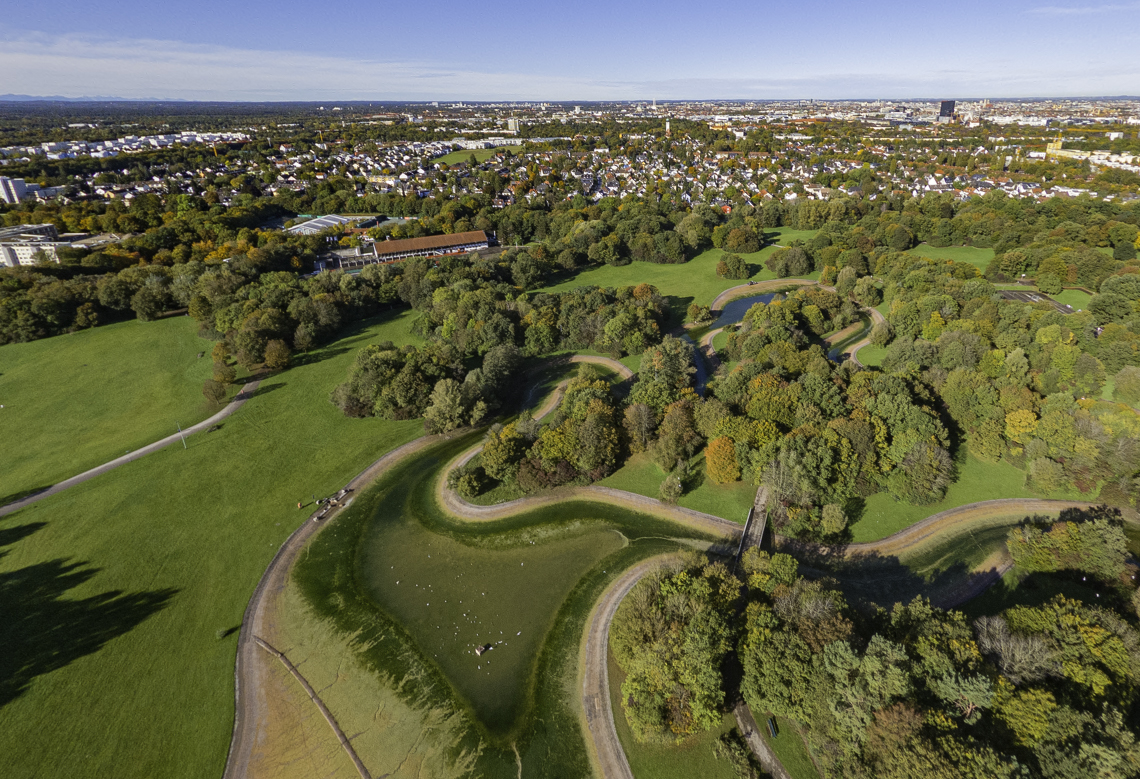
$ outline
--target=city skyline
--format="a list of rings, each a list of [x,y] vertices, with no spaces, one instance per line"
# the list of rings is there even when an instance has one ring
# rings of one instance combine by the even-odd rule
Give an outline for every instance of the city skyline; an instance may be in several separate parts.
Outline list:
[[[296,2],[235,7],[211,1],[191,8],[145,6],[135,0],[96,10],[70,0],[47,16],[35,7],[14,8],[0,25],[0,70],[6,74],[4,91],[19,94],[201,100],[559,100],[864,98],[1094,96],[1134,93],[1140,65],[1133,53],[1138,36],[1126,22],[1140,17],[1140,4],[1048,4],[1018,1],[996,9],[973,0],[958,5],[952,20],[939,8],[882,0],[856,8],[822,0],[788,7],[767,3],[702,18],[680,3],[635,3],[615,8],[591,2],[565,8],[537,8],[506,0],[480,6],[477,13],[452,1],[437,5],[430,16],[415,8],[376,9],[351,0],[318,13]]]

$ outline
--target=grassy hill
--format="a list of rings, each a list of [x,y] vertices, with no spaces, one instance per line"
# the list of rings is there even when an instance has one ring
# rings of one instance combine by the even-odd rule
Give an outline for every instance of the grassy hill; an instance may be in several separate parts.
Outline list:
[[[168,435],[208,417],[219,409],[204,399],[200,387],[212,375],[211,342],[197,338],[197,323],[186,316],[151,322],[129,321],[28,343],[0,346],[0,438],[9,444],[0,448],[0,503],[9,502],[10,496],[54,483]]]

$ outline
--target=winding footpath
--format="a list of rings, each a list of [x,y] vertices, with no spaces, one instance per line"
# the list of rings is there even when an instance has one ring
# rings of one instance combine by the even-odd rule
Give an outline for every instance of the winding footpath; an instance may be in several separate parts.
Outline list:
[[[244,385],[239,393],[222,410],[210,417],[182,431],[171,435],[98,466],[13,502],[0,507],[0,517],[16,512],[32,504],[101,475],[114,469],[178,442],[187,436],[203,431],[227,418],[238,410],[252,396],[259,385],[261,381],[254,381]]]
[[[235,726],[225,773],[226,779],[244,778],[265,727],[266,689],[273,655],[258,647],[263,635],[273,635],[280,595],[285,588],[294,562],[312,537],[331,522],[340,506],[320,522],[306,520],[283,544],[253,593],[241,626],[235,675]],[[600,774],[607,779],[633,779],[617,735],[609,693],[607,654],[609,625],[622,599],[645,574],[662,564],[668,555],[645,560],[624,572],[609,586],[592,611],[582,645],[582,709]],[[482,506],[468,502],[446,486],[446,473],[480,453],[481,444],[460,454],[441,472],[436,491],[442,507],[457,518],[472,521],[490,521],[571,499],[605,502],[660,516],[724,539],[723,549],[733,551],[743,526],[722,518],[666,504],[646,496],[601,486],[565,488],[496,505]],[[985,502],[944,511],[879,541],[834,548],[781,540],[781,548],[854,556],[866,554],[897,555],[944,533],[987,521],[997,506],[1009,514],[1049,513],[1088,503],[1017,499]],[[460,434],[460,430],[445,436],[425,436],[389,452],[349,482],[346,488],[356,494],[397,463]],[[757,746],[754,722],[749,742],[772,774],[783,777],[788,775],[762,743]],[[610,358],[576,355],[569,362],[589,362],[606,366],[625,378],[633,376],[629,369]],[[534,413],[538,419],[556,409],[566,382],[561,383]],[[738,720],[744,725],[746,711],[737,711]],[[972,508],[979,516],[969,516]]]

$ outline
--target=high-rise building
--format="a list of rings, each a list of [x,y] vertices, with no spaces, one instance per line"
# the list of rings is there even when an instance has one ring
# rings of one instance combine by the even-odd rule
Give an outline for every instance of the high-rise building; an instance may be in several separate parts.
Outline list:
[[[12,204],[18,203],[27,193],[27,188],[24,179],[11,179],[0,175],[0,199],[7,203]]]
[[[948,122],[953,119],[956,105],[955,101],[950,100],[948,101],[941,101],[939,116],[938,118],[940,122]]]

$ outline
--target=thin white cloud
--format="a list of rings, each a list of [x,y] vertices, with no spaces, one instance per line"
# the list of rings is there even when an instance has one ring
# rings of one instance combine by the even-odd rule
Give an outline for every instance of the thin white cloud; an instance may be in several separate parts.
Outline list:
[[[1140,11],[1140,3],[1126,3],[1124,4],[1104,4],[1093,6],[1043,6],[1030,9],[1028,13],[1043,15],[1086,15],[1120,13]]]
[[[615,78],[611,74],[631,71],[618,53],[612,61],[577,74],[545,74],[534,70],[498,71],[444,67],[428,62],[395,62],[362,53],[359,57],[248,49],[148,39],[122,39],[0,31],[0,69],[3,92],[65,96],[112,95],[131,98],[254,101],[293,100],[589,100],[814,97],[818,98],[980,96],[1087,95],[1132,93],[1140,79],[1140,62],[1122,67],[1121,60],[1080,63],[966,58],[969,64],[951,70],[910,62],[905,70],[888,73],[854,68],[848,72],[806,71],[800,66],[774,70],[759,61],[752,70],[738,67],[731,77],[712,76],[681,63],[662,69],[661,79]]]

